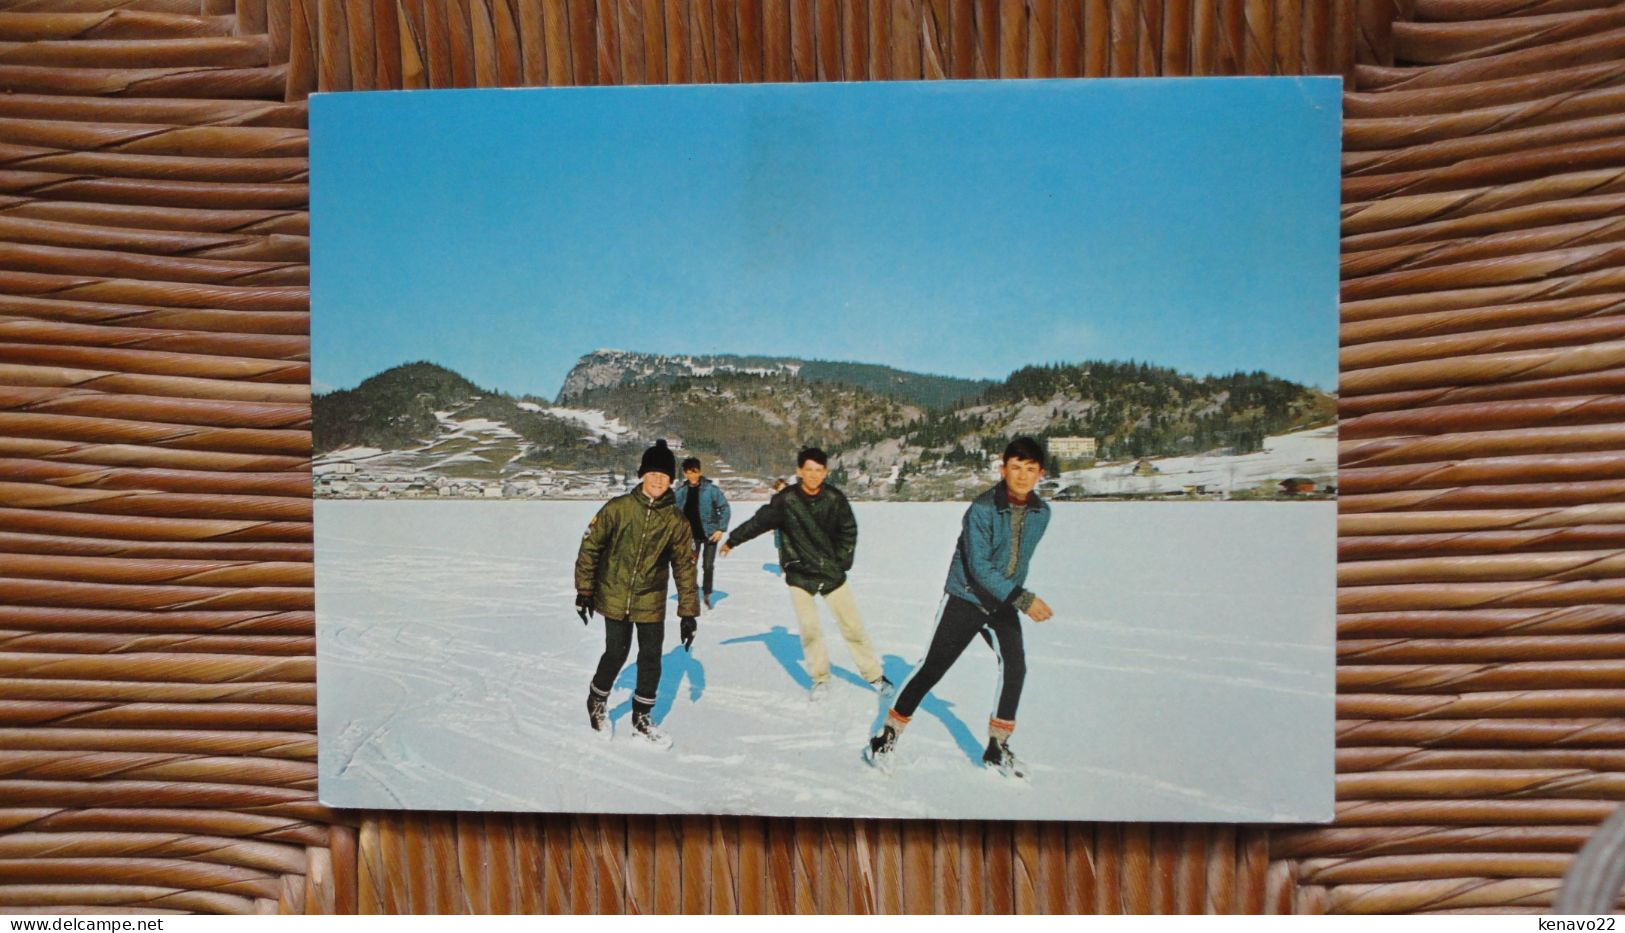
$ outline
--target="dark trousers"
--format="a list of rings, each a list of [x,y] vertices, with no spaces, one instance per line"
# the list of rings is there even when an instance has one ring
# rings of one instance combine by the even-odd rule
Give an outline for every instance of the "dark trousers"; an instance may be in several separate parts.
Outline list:
[[[702,556],[703,579],[702,584],[702,592],[708,596],[713,592],[714,569],[718,545],[715,541],[697,538],[694,541],[696,552]]]
[[[1026,673],[1024,647],[1020,622],[1014,607],[1004,606],[992,613],[986,613],[980,607],[954,596],[947,596],[924,661],[902,688],[893,709],[904,717],[912,716],[925,695],[935,686],[979,633],[988,640],[999,659],[1001,682],[995,716],[1003,720],[1014,721]]]
[[[605,618],[606,645],[592,680],[592,688],[600,695],[607,695],[628,656],[635,628],[638,642],[637,675],[633,701],[635,709],[646,709],[653,706],[657,693],[661,674],[664,622],[633,623],[627,620],[617,620]]]

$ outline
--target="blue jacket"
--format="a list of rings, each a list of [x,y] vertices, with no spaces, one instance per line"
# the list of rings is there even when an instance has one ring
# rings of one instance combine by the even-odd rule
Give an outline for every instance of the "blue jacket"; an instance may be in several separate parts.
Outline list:
[[[975,499],[966,511],[945,587],[947,593],[975,604],[990,612],[1013,604],[1022,594],[1032,556],[1047,526],[1052,510],[1035,493],[1028,496],[1019,558],[1014,576],[1006,576],[1011,554],[1011,511],[1004,483],[1002,482]]]
[[[699,488],[699,510],[704,537],[708,539],[717,531],[727,531],[730,523],[731,510],[723,491],[707,477],[702,476]],[[690,488],[685,480],[672,486],[678,512],[684,512]]]

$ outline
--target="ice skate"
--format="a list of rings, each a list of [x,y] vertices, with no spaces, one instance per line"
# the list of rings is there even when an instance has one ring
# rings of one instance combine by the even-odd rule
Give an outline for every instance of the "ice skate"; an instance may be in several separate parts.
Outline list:
[[[829,697],[829,682],[826,680],[815,682],[809,690],[809,702],[814,703],[820,703]]]
[[[890,681],[888,677],[883,674],[874,680],[870,681],[870,685],[884,698],[890,698],[895,694],[896,690],[895,685]]]
[[[601,739],[607,739],[611,737],[611,728],[607,714],[607,697],[601,696],[590,690],[587,700],[587,710],[589,714],[589,725]]]
[[[990,739],[983,757],[983,767],[995,770],[1006,778],[1026,779],[1025,768],[1009,747],[1008,741],[996,737]]]
[[[868,745],[863,749],[862,756],[865,762],[884,773],[890,774],[895,764],[895,747],[897,739],[897,731],[888,723],[882,728],[881,732],[871,738]]]
[[[659,750],[665,750],[671,747],[672,741],[669,736],[653,724],[651,715],[647,712],[635,711],[632,715],[632,721],[635,738],[639,741]]]

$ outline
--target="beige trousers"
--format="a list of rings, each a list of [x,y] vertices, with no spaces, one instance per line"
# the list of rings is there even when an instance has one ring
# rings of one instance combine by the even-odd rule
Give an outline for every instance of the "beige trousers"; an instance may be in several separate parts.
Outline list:
[[[882,667],[871,646],[849,586],[845,583],[824,596],[863,679],[872,682],[882,676]],[[813,595],[797,586],[789,586],[790,599],[797,617],[807,670],[814,683],[822,683],[830,677],[830,664],[823,638],[819,615]]]

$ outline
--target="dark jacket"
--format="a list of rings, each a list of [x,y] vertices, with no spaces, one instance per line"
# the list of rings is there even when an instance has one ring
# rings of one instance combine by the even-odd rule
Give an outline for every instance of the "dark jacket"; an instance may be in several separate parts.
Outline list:
[[[707,477],[702,476],[698,491],[699,499],[698,504],[704,538],[709,539],[716,531],[727,531],[730,525],[731,509],[723,491]],[[691,490],[685,481],[676,485],[673,489],[677,511],[682,512],[686,510],[688,496]]]
[[[578,594],[592,595],[595,609],[607,618],[637,622],[664,622],[669,566],[676,579],[680,616],[699,616],[699,602],[691,528],[683,514],[675,508],[673,495],[669,491],[651,502],[639,487],[606,503],[591,521],[582,539],[575,568],[575,584]]]
[[[853,564],[857,539],[857,523],[848,500],[839,489],[826,482],[815,497],[806,495],[796,483],[779,492],[751,518],[732,532],[727,542],[730,549],[770,530],[780,530],[779,562],[787,584],[817,594],[825,594],[841,586]]]
[[[1011,553],[1011,509],[1004,483],[1000,483],[973,500],[962,519],[962,529],[950,567],[945,588],[947,593],[978,605],[990,612],[1015,603],[1022,596],[1031,558],[1047,526],[1052,510],[1034,493],[1029,495],[1022,530],[1020,552],[1015,574],[1007,575]]]

